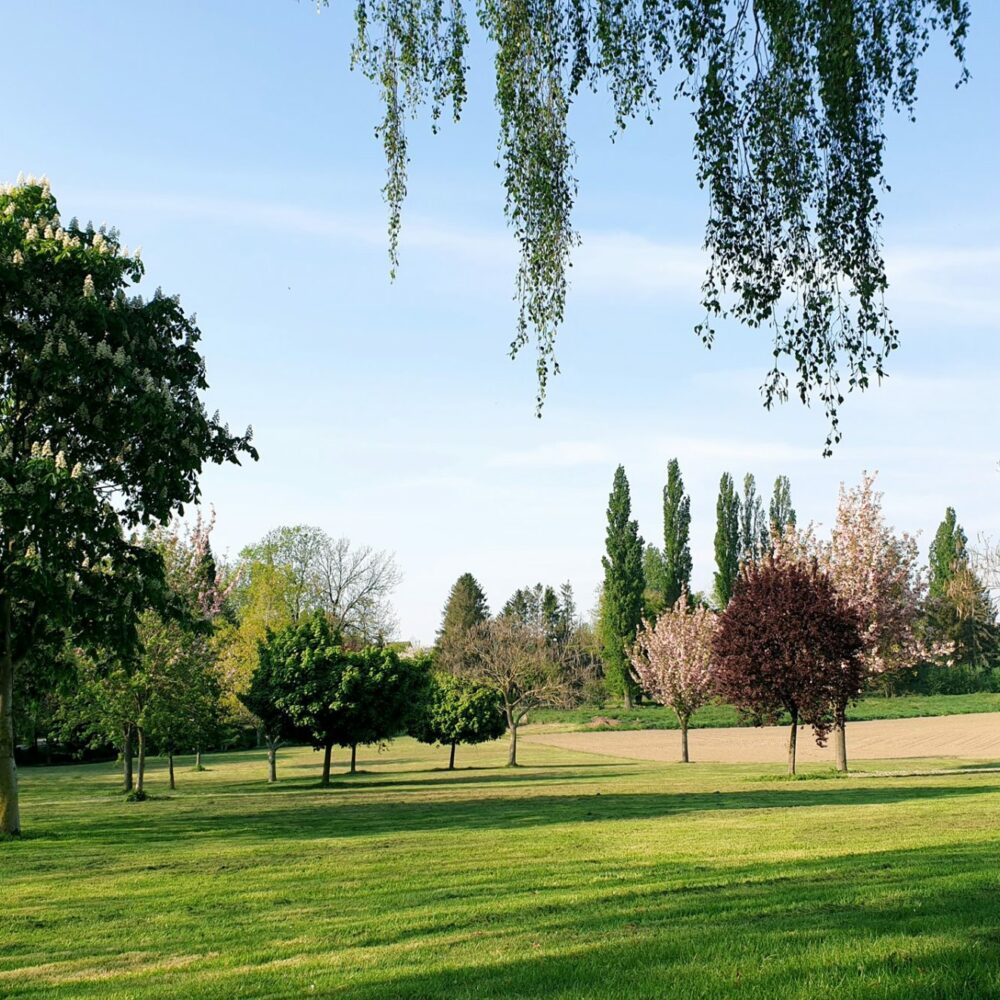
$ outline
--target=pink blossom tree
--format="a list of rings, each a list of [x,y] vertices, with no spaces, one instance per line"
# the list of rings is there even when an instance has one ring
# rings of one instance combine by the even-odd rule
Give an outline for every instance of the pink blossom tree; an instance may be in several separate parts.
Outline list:
[[[712,643],[717,623],[717,615],[706,607],[689,608],[688,595],[683,592],[674,605],[662,612],[653,625],[645,620],[638,633],[632,656],[633,669],[643,688],[652,698],[674,709],[680,726],[683,763],[689,762],[688,729],[691,715],[709,700],[713,693],[711,662]]]
[[[919,564],[919,552],[916,538],[905,533],[897,535],[884,519],[881,493],[875,489],[876,475],[864,473],[860,485],[850,490],[841,485],[835,522],[828,542],[817,539],[811,527],[802,532],[791,532],[776,542],[778,556],[795,561],[814,561],[831,580],[838,596],[851,607],[857,618],[863,647],[860,659],[865,686],[881,676],[913,664],[917,660],[933,655],[937,652],[924,644],[919,635],[919,621],[927,584]],[[833,700],[834,736],[838,770],[847,771],[845,723],[848,704],[856,698],[852,683],[843,685]]]

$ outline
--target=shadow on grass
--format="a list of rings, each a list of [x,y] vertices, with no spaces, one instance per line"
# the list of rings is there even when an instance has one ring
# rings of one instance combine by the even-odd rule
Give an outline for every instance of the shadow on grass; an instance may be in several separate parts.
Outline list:
[[[707,792],[547,794],[513,789],[510,794],[493,794],[456,800],[432,794],[446,782],[429,780],[424,786],[427,796],[378,799],[335,794],[339,790],[289,786],[264,796],[253,796],[245,813],[234,814],[230,796],[209,794],[186,800],[184,809],[161,809],[157,800],[123,810],[94,812],[80,823],[89,837],[119,841],[132,833],[153,840],[177,840],[189,835],[212,832],[220,839],[238,838],[307,840],[334,839],[433,831],[513,830],[561,824],[614,822],[667,818],[691,813],[831,807],[846,808],[993,794],[1000,789],[999,785],[923,786],[911,783],[843,788],[830,781],[815,789],[789,785],[729,792]],[[338,788],[359,789],[363,787],[351,781]],[[301,792],[313,792],[313,800],[304,799]],[[226,801],[215,807],[214,798]]]

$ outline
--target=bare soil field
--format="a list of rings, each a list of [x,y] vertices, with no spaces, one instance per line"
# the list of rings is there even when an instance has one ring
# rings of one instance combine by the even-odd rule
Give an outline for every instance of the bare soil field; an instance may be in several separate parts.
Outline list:
[[[989,760],[1000,760],[1000,712],[952,716],[857,722],[848,722],[847,741],[849,760],[949,757]],[[658,730],[555,733],[533,732],[524,736],[524,740],[570,750],[649,761],[677,761],[680,756],[680,735],[678,731]],[[787,727],[692,729],[688,735],[691,761],[727,763],[780,763],[786,759],[789,732]],[[834,762],[833,746],[818,747],[809,728],[802,727],[799,734],[798,759],[802,762]]]

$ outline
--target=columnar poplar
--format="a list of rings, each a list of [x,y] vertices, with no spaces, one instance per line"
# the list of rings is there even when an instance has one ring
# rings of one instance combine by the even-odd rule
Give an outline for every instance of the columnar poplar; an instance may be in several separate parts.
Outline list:
[[[739,570],[740,556],[740,501],[731,475],[727,472],[722,475],[717,503],[717,524],[715,538],[715,546],[716,570],[714,576],[714,591],[715,599],[720,609],[724,609],[732,596]]]
[[[606,675],[613,689],[622,694],[627,708],[631,706],[636,687],[630,668],[630,653],[642,617],[644,581],[642,561],[643,541],[638,532],[637,522],[631,519],[630,491],[624,468],[620,465],[616,470],[607,512],[606,553],[602,560],[604,572],[600,627]]]
[[[690,498],[685,492],[678,461],[675,457],[668,464],[668,477],[663,493],[664,531],[664,544],[662,553],[663,573],[663,598],[666,607],[672,608],[682,592],[690,592],[692,565],[689,539],[690,531]]]

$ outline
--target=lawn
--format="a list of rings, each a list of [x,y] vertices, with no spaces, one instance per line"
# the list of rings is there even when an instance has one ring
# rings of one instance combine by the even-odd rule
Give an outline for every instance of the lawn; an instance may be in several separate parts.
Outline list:
[[[111,764],[22,770],[24,839],[0,843],[0,996],[7,998],[304,998],[701,998],[956,998],[1000,995],[1000,774],[983,771],[926,777],[843,777],[815,767],[802,781],[780,780],[780,767],[651,764],[559,751],[523,742],[523,768],[506,770],[502,745],[460,750],[458,772],[442,771],[446,753],[402,739],[387,752],[361,754],[362,773],[318,789],[319,756],[304,748],[281,752],[279,786],[267,787],[263,753],[212,756],[204,773],[181,761],[177,792],[167,792],[162,762],[153,762],[147,803],[122,802]],[[913,767],[948,766],[969,762],[920,760]]]
[[[850,708],[847,717],[854,721],[946,716],[1000,711],[1000,693],[983,693],[962,695],[912,695],[895,697],[869,696]],[[639,705],[627,710],[618,705],[602,706],[585,706],[568,710],[552,709],[538,709],[531,714],[532,724],[558,724],[567,729],[592,729],[613,728],[626,730],[659,729],[679,729],[675,714],[671,709],[656,705]],[[751,724],[730,705],[710,704],[695,712],[690,723],[692,728],[705,728],[747,726]]]

